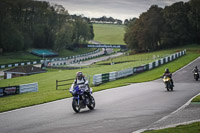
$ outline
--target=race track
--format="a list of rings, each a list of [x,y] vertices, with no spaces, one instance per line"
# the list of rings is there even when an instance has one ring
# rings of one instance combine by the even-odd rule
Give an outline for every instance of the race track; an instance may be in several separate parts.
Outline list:
[[[79,114],[75,114],[71,106],[72,98],[70,98],[53,102],[34,106],[16,110],[3,113],[0,113],[0,132],[3,133],[129,133],[146,127],[177,109],[185,103],[192,97],[200,92],[200,81],[195,81],[193,78],[192,70],[196,65],[200,67],[200,58],[194,61],[194,62],[173,74],[175,89],[173,92],[167,92],[161,79],[155,81],[142,83],[132,84],[127,86],[115,88],[94,93],[94,95],[96,102],[96,109],[91,111],[87,109],[82,110]]]

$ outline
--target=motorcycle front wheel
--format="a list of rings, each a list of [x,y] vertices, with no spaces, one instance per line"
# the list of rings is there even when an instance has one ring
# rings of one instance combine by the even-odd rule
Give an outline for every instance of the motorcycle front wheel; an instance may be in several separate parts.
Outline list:
[[[169,91],[170,85],[169,83],[166,83],[166,87],[167,91]]]
[[[90,96],[90,103],[86,106],[91,110],[93,110],[95,107],[95,100],[93,96]]]
[[[72,103],[72,107],[75,112],[78,113],[80,112],[80,105],[78,105],[78,101],[77,100],[73,100]]]
[[[173,86],[171,84],[171,91],[173,91]]]

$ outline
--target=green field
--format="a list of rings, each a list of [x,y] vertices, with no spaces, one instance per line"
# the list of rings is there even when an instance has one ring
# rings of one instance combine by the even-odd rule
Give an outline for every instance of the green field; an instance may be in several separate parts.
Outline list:
[[[104,44],[125,44],[123,40],[125,31],[125,27],[124,25],[120,25],[106,24],[93,24],[94,32],[95,35],[94,40],[100,42]]]
[[[56,80],[61,80],[75,78],[75,73],[81,70],[61,70],[49,69],[47,73],[38,74],[34,75],[16,78],[4,80],[0,80],[0,87],[16,85],[29,83],[38,82],[39,88],[39,92],[30,93],[15,95],[7,97],[0,98],[0,112],[33,105],[39,104],[52,101],[69,97],[72,95],[68,92],[69,86],[62,87],[56,90]],[[187,64],[199,56],[200,54],[199,52],[200,46],[195,45],[191,46],[191,44],[187,50],[186,55],[172,62],[152,70],[136,75],[126,78],[118,80],[97,86],[93,86],[93,90],[98,91],[115,87],[126,85],[130,83],[134,83],[138,82],[149,81],[159,78],[162,74],[165,68],[167,67],[173,72]],[[180,50],[182,50],[186,47],[168,50],[164,50],[156,52],[145,54],[132,55],[131,58],[136,59],[141,59],[149,57],[150,59],[145,61],[141,60],[136,62],[130,62],[121,63],[113,65],[105,65],[99,64],[92,65],[87,68],[81,69],[86,76],[90,76],[90,82],[94,74],[104,73],[109,72],[125,69],[128,67],[132,67],[153,61],[152,60],[152,55],[158,55],[161,57],[165,55],[173,53]],[[118,59],[121,60],[126,61],[126,57],[130,61],[130,58],[125,56]],[[70,80],[69,83],[73,83]]]

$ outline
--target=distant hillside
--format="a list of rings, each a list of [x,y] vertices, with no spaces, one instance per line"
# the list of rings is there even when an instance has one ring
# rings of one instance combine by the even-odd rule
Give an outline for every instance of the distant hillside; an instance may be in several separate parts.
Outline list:
[[[100,42],[104,44],[125,44],[123,40],[125,31],[125,26],[123,25],[106,24],[93,24],[94,32],[95,35],[94,40]]]

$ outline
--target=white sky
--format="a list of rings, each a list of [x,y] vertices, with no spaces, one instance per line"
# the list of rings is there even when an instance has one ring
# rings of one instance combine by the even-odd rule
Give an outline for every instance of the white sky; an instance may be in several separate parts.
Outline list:
[[[123,20],[125,19],[129,19],[135,17],[139,17],[140,14],[147,11],[151,5],[157,5],[160,7],[164,7],[168,5],[170,5],[176,2],[177,2],[181,1],[186,2],[190,0],[44,0],[55,4],[62,5],[71,15],[73,14],[84,15],[84,16],[92,18],[92,17],[96,18],[104,16],[111,17]]]

